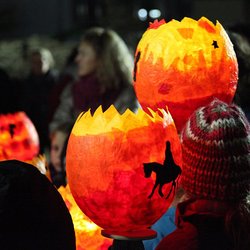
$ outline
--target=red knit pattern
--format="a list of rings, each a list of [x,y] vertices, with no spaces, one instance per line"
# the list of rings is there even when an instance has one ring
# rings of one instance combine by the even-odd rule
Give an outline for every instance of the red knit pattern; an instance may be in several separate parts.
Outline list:
[[[183,160],[182,185],[187,192],[195,196],[200,198],[220,200],[237,200],[243,198],[250,189],[250,125],[242,110],[235,105],[229,105],[216,99],[207,106],[199,109],[190,117],[183,130],[181,135]]]

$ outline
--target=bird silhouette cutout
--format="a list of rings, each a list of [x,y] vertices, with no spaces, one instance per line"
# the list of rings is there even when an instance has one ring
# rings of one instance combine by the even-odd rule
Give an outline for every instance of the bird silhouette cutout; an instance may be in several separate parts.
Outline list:
[[[16,127],[16,125],[14,124],[9,124],[9,132],[11,136],[12,139],[14,135],[15,134],[14,130]]]
[[[148,199],[152,197],[154,193],[156,188],[159,186],[158,192],[161,197],[165,197],[162,191],[163,186],[168,183],[172,183],[171,187],[168,194],[167,193],[166,199],[168,199],[171,194],[171,193],[174,188],[174,192],[175,194],[176,185],[178,181],[178,177],[180,176],[182,171],[180,167],[181,166],[179,166],[175,164],[171,150],[171,146],[169,141],[166,142],[165,159],[163,164],[156,162],[147,163],[143,163],[145,177],[148,178],[151,176],[152,172],[156,172],[156,179],[152,191],[148,197]]]
[[[218,48],[219,48],[217,41],[213,40],[212,47],[213,45],[215,49]]]

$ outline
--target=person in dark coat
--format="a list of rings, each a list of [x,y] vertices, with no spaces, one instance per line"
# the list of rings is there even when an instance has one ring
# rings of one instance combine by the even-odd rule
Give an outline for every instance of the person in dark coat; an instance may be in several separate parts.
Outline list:
[[[40,173],[38,169],[30,164],[15,160],[0,161],[0,250],[75,250],[75,236],[73,224],[70,214],[60,194],[46,176]]]
[[[50,143],[49,134],[49,127],[50,103],[51,93],[57,81],[57,72],[53,69],[54,61],[51,52],[47,49],[42,48],[31,51],[30,59],[31,67],[30,74],[24,82],[23,86],[23,90],[21,104],[23,109],[31,120],[35,126],[39,136],[40,142],[40,153],[45,153],[46,149],[49,148]]]
[[[185,191],[185,200],[177,205],[176,220],[177,229],[172,233],[164,238],[155,249],[160,250],[172,249],[185,250],[247,250],[250,246],[250,147],[250,125],[244,113],[241,108],[234,104],[229,105],[216,99],[208,105],[200,108],[193,113],[187,122],[181,134],[182,151],[183,159],[181,185]]]

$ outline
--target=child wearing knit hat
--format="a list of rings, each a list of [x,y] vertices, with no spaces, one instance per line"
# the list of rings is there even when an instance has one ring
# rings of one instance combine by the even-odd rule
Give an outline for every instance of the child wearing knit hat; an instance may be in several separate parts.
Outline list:
[[[174,249],[178,250],[211,249],[225,250],[238,249],[250,249],[250,197],[249,193],[250,189],[250,125],[243,111],[237,106],[233,104],[229,105],[215,98],[210,104],[195,111],[189,119],[182,131],[181,136],[183,160],[183,164],[181,184],[186,193],[186,200],[177,205],[176,220],[177,229],[171,234],[165,237],[160,243],[156,249],[159,250]]]

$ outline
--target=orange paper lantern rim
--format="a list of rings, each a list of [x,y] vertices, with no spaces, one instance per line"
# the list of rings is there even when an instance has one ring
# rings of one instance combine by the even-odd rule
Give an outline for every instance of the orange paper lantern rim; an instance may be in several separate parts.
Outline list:
[[[170,22],[174,22],[177,24],[192,22],[194,22],[198,24],[201,27],[205,28],[208,32],[212,33],[216,32],[215,28],[217,25],[221,26],[220,22],[217,19],[215,23],[215,24],[207,18],[205,16],[201,16],[199,19],[195,19],[190,17],[183,17],[180,21],[175,19],[172,19],[169,21],[167,23],[165,19],[157,20],[157,19],[153,22],[149,22],[149,29],[156,29],[160,27],[165,24],[167,24]]]
[[[164,127],[174,123],[171,115],[166,106],[166,109],[159,108],[156,112],[149,108],[147,114],[143,109],[139,108],[136,113],[135,113],[128,109],[122,114],[118,112],[114,105],[111,105],[107,110],[103,112],[101,104],[96,110],[92,116],[90,108],[87,112],[82,112],[78,117],[76,121],[72,130],[72,133],[77,136],[94,135],[111,132],[118,129],[124,132],[141,127],[147,126],[151,123],[154,123],[158,121],[164,122]],[[83,119],[85,119],[85,122],[79,122]]]

